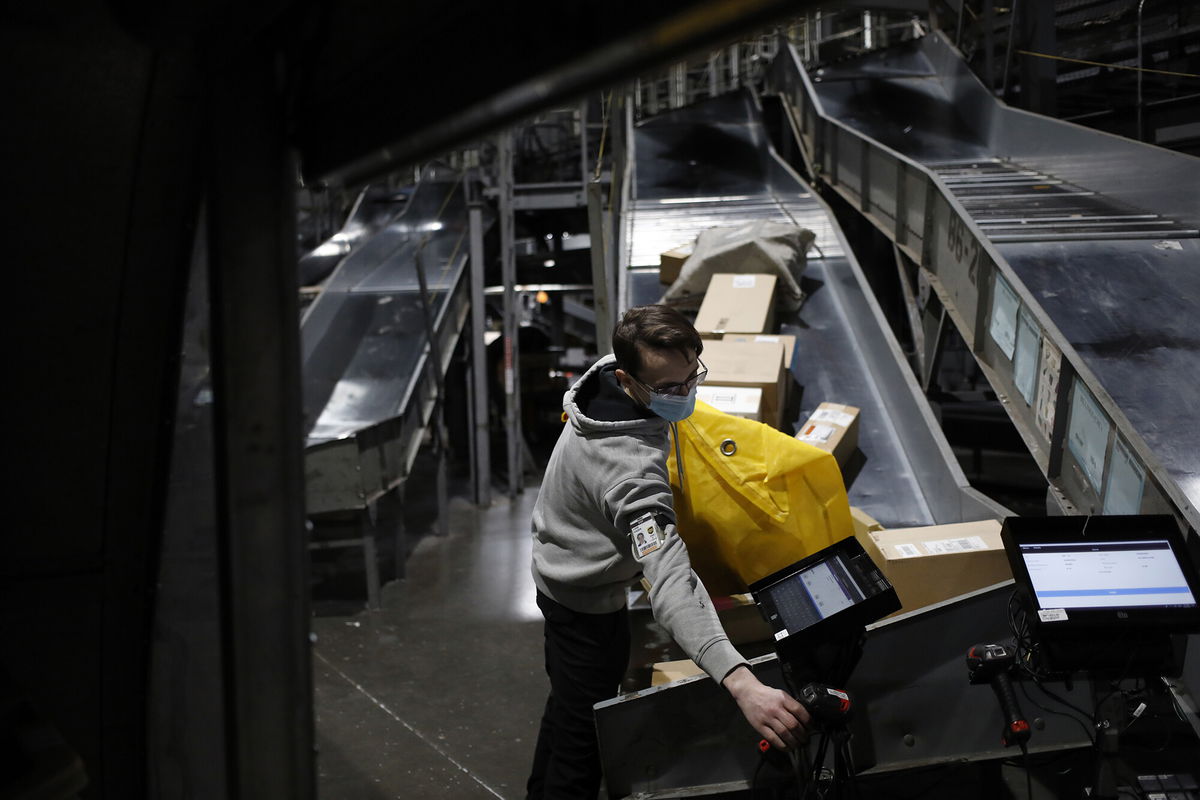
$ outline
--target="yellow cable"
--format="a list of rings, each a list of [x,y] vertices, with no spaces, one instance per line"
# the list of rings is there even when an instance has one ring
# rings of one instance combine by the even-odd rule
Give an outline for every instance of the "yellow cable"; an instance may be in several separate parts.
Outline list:
[[[1017,50],[1019,54],[1062,61],[1109,68],[1152,73],[1187,78],[1200,78],[1200,74],[1185,73],[1122,65],[1072,58],[1024,50]]]

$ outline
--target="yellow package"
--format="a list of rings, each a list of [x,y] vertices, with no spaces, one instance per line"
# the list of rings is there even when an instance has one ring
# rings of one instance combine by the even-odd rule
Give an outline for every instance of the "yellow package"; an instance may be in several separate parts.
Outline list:
[[[678,529],[688,547],[692,565],[712,595],[728,595],[747,591],[749,584],[854,533],[846,491],[838,464],[832,455],[758,422],[726,414],[698,400],[693,414],[677,425],[685,484],[681,490],[673,446],[668,460]]]

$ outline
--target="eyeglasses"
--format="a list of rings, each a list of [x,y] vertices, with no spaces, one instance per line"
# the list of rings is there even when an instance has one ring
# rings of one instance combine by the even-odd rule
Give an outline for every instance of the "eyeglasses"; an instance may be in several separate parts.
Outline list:
[[[677,395],[688,395],[691,390],[704,381],[708,373],[707,368],[701,360],[697,357],[698,369],[687,381],[659,387],[651,387],[630,373],[630,377],[645,390],[653,394],[662,396]]]

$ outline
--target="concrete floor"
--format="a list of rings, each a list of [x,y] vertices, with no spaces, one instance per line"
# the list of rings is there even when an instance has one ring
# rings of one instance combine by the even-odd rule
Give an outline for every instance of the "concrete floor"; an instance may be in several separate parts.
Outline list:
[[[451,498],[449,537],[423,536],[407,560],[407,577],[384,585],[381,610],[328,614],[329,603],[317,603],[313,668],[319,797],[325,800],[392,798],[522,798],[540,715],[548,687],[542,661],[542,626],[530,573],[529,518],[537,490],[533,487],[511,502],[500,495],[489,509],[479,510],[462,497]]]

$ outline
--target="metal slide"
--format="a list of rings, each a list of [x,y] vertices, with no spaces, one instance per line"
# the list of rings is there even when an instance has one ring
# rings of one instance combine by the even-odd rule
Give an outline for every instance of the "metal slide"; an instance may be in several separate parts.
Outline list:
[[[808,296],[798,313],[782,317],[780,331],[798,337],[792,372],[803,391],[799,423],[822,401],[845,402],[861,408],[859,447],[864,460],[849,488],[850,500],[890,528],[1000,517],[1006,511],[969,487],[831,212],[771,147],[756,99],[745,90],[651,118],[637,127],[633,138],[635,178],[633,196],[623,223],[629,249],[628,306],[657,301],[664,289],[657,281],[658,254],[695,238],[703,229],[767,219],[798,224],[816,233],[815,248],[810,251],[801,284]]]
[[[444,375],[469,311],[468,216],[460,174],[440,167],[427,167],[404,209],[342,261],[302,320],[304,406],[307,423],[306,469],[308,514],[361,509],[404,481],[408,475],[432,412],[439,375]],[[423,300],[418,272],[418,256],[426,277],[428,308]],[[426,314],[430,317],[435,347],[430,347]]]
[[[782,47],[768,77],[769,90],[779,94],[812,172],[858,208],[919,267],[918,280],[936,295],[918,309],[929,328],[952,322],[961,333],[1047,478],[1060,510],[1070,513],[1171,513],[1195,530],[1200,522],[1200,299],[1200,160],[1008,107],[990,95],[943,36],[934,35],[806,73],[794,49]],[[936,364],[940,335],[927,338],[924,361]]]

